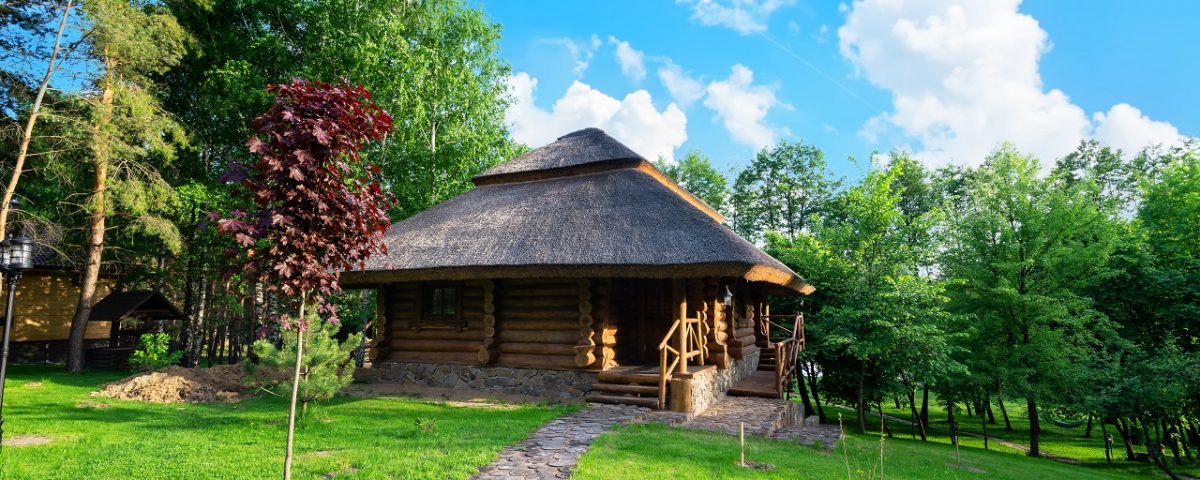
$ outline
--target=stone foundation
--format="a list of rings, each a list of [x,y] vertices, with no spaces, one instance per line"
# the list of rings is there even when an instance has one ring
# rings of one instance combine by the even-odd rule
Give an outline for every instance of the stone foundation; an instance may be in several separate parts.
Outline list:
[[[581,401],[597,377],[595,373],[561,370],[538,369],[459,364],[439,364],[396,362],[383,362],[374,364],[369,369],[361,369],[361,378],[372,383],[384,383],[487,392],[510,395],[523,395],[569,401]]]
[[[729,368],[723,369],[711,369],[694,374],[691,379],[678,379],[672,380],[672,394],[682,391],[689,395],[691,409],[688,413],[689,418],[704,411],[725,397],[728,390],[738,383],[747,378],[757,370],[760,358],[760,352],[748,352],[743,359],[734,360]],[[687,388],[680,389],[675,387],[674,382],[686,382],[690,384]]]

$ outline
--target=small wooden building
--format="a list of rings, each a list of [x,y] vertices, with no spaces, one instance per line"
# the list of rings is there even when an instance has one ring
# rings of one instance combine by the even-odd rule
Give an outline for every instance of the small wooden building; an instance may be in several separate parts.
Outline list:
[[[53,249],[42,245],[35,245],[33,252],[33,269],[24,273],[15,290],[13,330],[10,340],[10,362],[65,362],[70,326],[79,298],[79,273],[68,257]],[[89,345],[101,345],[109,336],[110,324],[103,322],[89,323],[85,336]],[[113,283],[111,276],[107,274],[100,277],[93,301],[99,301],[111,291]],[[7,294],[0,296],[0,317],[5,313]]]
[[[704,409],[732,387],[758,371],[761,357],[782,356],[773,367],[776,387],[788,377],[803,339],[798,315],[770,316],[767,296],[809,294],[813,289],[800,276],[724,226],[723,216],[664,176],[650,162],[598,129],[584,129],[490,169],[474,178],[475,189],[391,226],[386,235],[388,255],[371,259],[364,271],[344,272],[341,283],[348,288],[375,288],[380,292],[378,329],[371,351],[369,376],[378,381],[523,394],[642,405],[694,413]],[[790,330],[771,336],[771,324]]]
[[[158,292],[143,290],[110,293],[93,306],[89,320],[89,327],[97,323],[110,325],[107,345],[91,347],[86,350],[85,364],[89,367],[106,368],[126,368],[130,357],[138,345],[143,334],[169,331],[170,327],[169,322],[187,318],[164,296]]]

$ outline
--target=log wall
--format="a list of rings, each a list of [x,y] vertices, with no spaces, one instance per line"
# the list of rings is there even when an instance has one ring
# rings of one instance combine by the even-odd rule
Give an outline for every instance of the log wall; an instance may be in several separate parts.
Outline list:
[[[461,283],[461,326],[432,325],[421,320],[420,298],[422,290],[421,283],[394,283],[381,287],[383,311],[373,361],[386,361],[469,364],[534,368],[569,369],[599,369],[607,346],[615,345],[615,336],[605,334],[604,314],[608,293],[597,295],[592,291],[607,283],[584,280],[482,280]]]

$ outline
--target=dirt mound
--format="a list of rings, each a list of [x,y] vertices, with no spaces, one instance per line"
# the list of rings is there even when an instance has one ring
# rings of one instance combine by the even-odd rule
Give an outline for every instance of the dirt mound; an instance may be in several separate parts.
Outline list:
[[[163,371],[136,375],[105,385],[101,391],[91,393],[95,396],[160,403],[182,403],[235,402],[241,400],[241,391],[245,389],[244,379],[245,375],[241,365],[222,365],[209,368],[187,368],[172,366]]]

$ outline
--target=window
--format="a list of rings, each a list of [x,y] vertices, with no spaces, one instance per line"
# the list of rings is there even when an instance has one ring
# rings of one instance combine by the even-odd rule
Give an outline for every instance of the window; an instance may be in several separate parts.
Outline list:
[[[461,306],[460,301],[461,287],[456,284],[431,284],[424,287],[422,294],[422,323],[428,325],[436,325],[459,326],[461,322]]]

